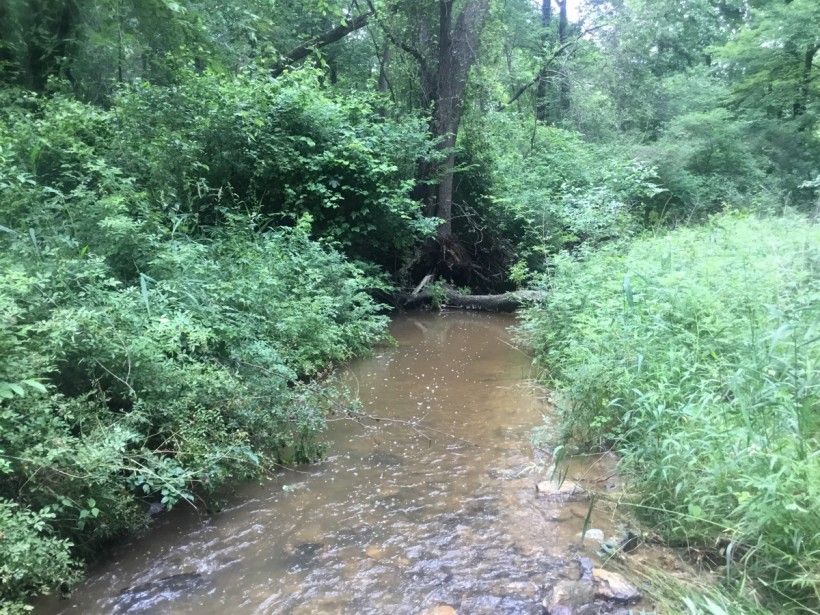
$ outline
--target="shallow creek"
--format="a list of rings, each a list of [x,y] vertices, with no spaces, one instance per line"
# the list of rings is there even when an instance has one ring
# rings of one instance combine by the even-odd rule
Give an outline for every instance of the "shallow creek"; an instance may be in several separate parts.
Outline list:
[[[373,357],[351,363],[342,376],[358,393],[364,414],[387,420],[334,421],[327,433],[329,455],[321,463],[280,472],[269,480],[240,488],[225,509],[209,517],[181,508],[159,519],[151,531],[117,547],[65,601],[55,599],[37,606],[41,613],[419,613],[438,605],[450,605],[460,613],[542,613],[541,599],[559,580],[578,578],[579,556],[591,553],[579,536],[589,504],[542,497],[534,488],[540,474],[529,441],[530,432],[548,409],[539,390],[530,384],[530,359],[511,344],[512,317],[461,312],[407,314],[394,319],[391,330],[399,345],[378,350]],[[600,489],[612,475],[610,459],[572,462],[569,477]],[[605,512],[594,513],[592,525],[609,533],[613,527]]]

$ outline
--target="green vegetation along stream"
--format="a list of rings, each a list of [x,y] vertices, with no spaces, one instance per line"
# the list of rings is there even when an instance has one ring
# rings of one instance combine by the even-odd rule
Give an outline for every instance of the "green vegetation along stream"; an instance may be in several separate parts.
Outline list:
[[[327,433],[332,441],[325,462],[284,471],[268,482],[243,488],[223,512],[206,518],[178,508],[148,534],[121,546],[75,590],[70,600],[40,604],[39,613],[294,613],[416,613],[444,604],[466,613],[541,613],[543,597],[558,583],[581,576],[589,548],[579,538],[588,504],[536,493],[537,474],[528,433],[547,407],[529,381],[530,359],[510,344],[512,317],[453,312],[440,315],[422,313],[396,317],[391,326],[398,345],[351,364],[344,375],[360,394],[362,415],[384,417],[384,421],[340,421]],[[611,473],[606,460],[571,467],[570,474],[583,484]],[[610,531],[604,518],[592,520],[595,527]]]

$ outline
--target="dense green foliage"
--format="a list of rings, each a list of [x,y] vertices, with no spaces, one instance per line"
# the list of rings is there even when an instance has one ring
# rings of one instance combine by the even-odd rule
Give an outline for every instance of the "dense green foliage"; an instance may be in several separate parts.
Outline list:
[[[524,328],[553,384],[563,392],[564,428],[574,441],[619,450],[639,498],[639,508],[668,539],[691,547],[722,548],[728,577],[750,577],[759,581],[755,589],[790,604],[791,599],[816,608],[818,599],[820,469],[818,407],[820,400],[818,375],[820,322],[820,228],[799,218],[761,219],[725,215],[712,218],[707,225],[640,238],[628,245],[616,244],[573,258],[557,258],[548,281],[549,297],[544,304],[527,312]]]
[[[205,227],[181,210],[161,207],[157,177],[131,175],[111,162],[115,155],[127,167],[151,142],[126,123],[112,135],[111,120],[121,109],[102,111],[59,97],[43,100],[12,92],[0,126],[2,229],[0,300],[3,328],[0,337],[0,489],[3,575],[0,595],[6,600],[74,579],[75,569],[68,557],[69,540],[82,553],[101,541],[146,525],[148,503],[159,502],[168,507],[212,493],[231,479],[254,476],[277,461],[311,459],[320,451],[315,438],[324,422],[325,394],[298,379],[365,350],[384,334],[385,319],[365,291],[379,284],[331,248],[310,239],[310,214],[306,210],[293,228],[261,227],[253,212],[225,205],[219,227]],[[170,187],[184,186],[184,176],[164,179]],[[160,174],[165,168],[157,155],[151,170]],[[203,141],[190,138],[187,149],[197,149]]]
[[[638,229],[654,196],[663,191],[656,185],[653,170],[640,161],[611,157],[603,148],[584,142],[579,134],[561,128],[542,126],[528,128],[504,115],[493,114],[466,129],[465,141],[476,154],[473,167],[466,172],[466,180],[475,186],[484,184],[490,187],[489,191],[472,199],[475,218],[482,222],[481,232],[498,244],[507,243],[506,251],[517,258],[516,271],[540,270],[548,257],[562,250],[582,245],[595,245],[614,238],[626,236]],[[468,226],[463,232],[466,236],[477,231]]]
[[[617,443],[648,509],[667,537],[703,546],[728,540],[726,572],[756,577],[771,595],[808,604],[817,585],[816,492],[794,486],[817,480],[816,420],[809,409],[816,400],[816,228],[820,186],[819,4],[812,0],[621,0],[611,2],[540,0],[0,0],[0,597],[18,610],[26,599],[78,578],[81,562],[106,540],[146,525],[149,504],[201,503],[220,488],[286,461],[314,458],[331,394],[313,379],[333,364],[365,351],[386,332],[380,300],[432,273],[434,300],[444,297],[443,284],[494,292],[542,282],[551,290],[547,307],[529,313],[526,330],[568,402],[565,434],[587,444]],[[730,210],[761,218],[713,215]]]
[[[409,250],[436,227],[431,220],[422,216],[418,204],[409,197],[416,160],[432,155],[421,119],[409,116],[399,120],[377,118],[377,97],[364,95],[336,96],[320,87],[316,73],[305,71],[274,81],[243,74],[227,83],[217,74],[188,75],[183,87],[171,89],[144,85],[123,92],[113,111],[121,121],[110,150],[123,169],[137,180],[154,200],[173,205],[177,214],[186,218],[185,225],[218,225],[230,211],[252,212],[260,224],[292,224],[299,216],[310,214],[315,231],[350,254],[389,266],[403,259]]]

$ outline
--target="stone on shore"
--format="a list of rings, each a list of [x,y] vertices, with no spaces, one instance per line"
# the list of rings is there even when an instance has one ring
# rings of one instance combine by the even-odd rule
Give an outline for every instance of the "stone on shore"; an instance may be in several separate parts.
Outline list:
[[[579,538],[596,542],[601,543],[605,542],[605,536],[603,530],[595,528],[591,528],[586,530],[586,532],[580,532],[578,535]]]
[[[641,597],[640,591],[620,574],[599,568],[593,569],[593,580],[596,597],[614,602],[627,603],[637,602]]]

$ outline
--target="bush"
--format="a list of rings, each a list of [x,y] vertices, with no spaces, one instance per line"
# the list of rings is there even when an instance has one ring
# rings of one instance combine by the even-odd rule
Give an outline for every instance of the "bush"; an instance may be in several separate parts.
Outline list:
[[[116,103],[117,128],[111,154],[122,168],[144,186],[152,198],[183,218],[183,229],[192,225],[210,225],[224,221],[226,212],[253,212],[263,223],[292,224],[304,213],[312,215],[315,233],[333,241],[349,255],[393,267],[408,255],[417,242],[436,230],[434,221],[423,216],[421,204],[411,199],[416,163],[432,155],[433,148],[421,116],[395,120],[379,116],[377,99],[363,95],[335,95],[320,88],[318,72],[302,70],[275,80],[247,75],[231,79],[216,74],[188,75],[180,88],[157,87],[144,83],[123,91]]]
[[[636,230],[644,202],[659,192],[652,180],[653,169],[637,161],[619,157],[583,141],[579,134],[558,128],[543,126],[527,126],[516,116],[489,114],[465,132],[464,143],[468,165],[461,193],[477,206],[484,224],[479,233],[469,228],[464,231],[482,235],[474,241],[480,245],[492,239],[511,242],[508,251],[530,270],[542,271],[549,256],[563,249],[575,248],[583,244],[595,245],[611,239],[630,235]]]
[[[638,156],[652,164],[658,173],[658,182],[665,190],[664,197],[652,213],[652,217],[680,220],[703,219],[709,214],[717,212],[728,203],[736,203],[750,200],[760,207],[766,205],[774,195],[761,194],[761,188],[765,183],[764,165],[746,135],[749,127],[738,121],[724,109],[711,109],[703,112],[691,112],[675,117],[657,141],[636,148]]]
[[[311,239],[311,217],[305,213],[288,228],[262,223],[256,212],[223,211],[218,226],[186,225],[179,212],[162,208],[146,179],[133,176],[111,163],[109,144],[115,114],[57,97],[47,100],[5,92],[9,104],[0,117],[0,293],[0,597],[15,602],[76,578],[74,555],[91,555],[100,542],[147,525],[149,503],[168,507],[209,497],[220,487],[258,474],[278,463],[314,459],[322,450],[317,438],[333,398],[326,387],[305,379],[362,352],[386,335],[386,319],[367,291],[384,283],[369,276],[326,243]]]
[[[527,312],[522,331],[531,342],[550,382],[561,392],[564,439],[619,450],[639,497],[638,506],[669,540],[709,551],[720,549],[728,579],[755,578],[756,588],[786,604],[817,608],[820,555],[820,462],[818,443],[820,296],[820,232],[815,224],[798,217],[760,219],[721,214],[702,227],[678,229],[663,235],[644,237],[628,245],[612,245],[576,258],[564,255],[557,259],[546,303]]]
[[[65,584],[76,581],[77,571],[69,552],[71,544],[66,540],[51,536],[50,523],[56,516],[47,506],[36,513],[20,507],[17,503],[0,498],[0,613],[25,612],[25,607],[19,599],[47,591],[56,585]]]

